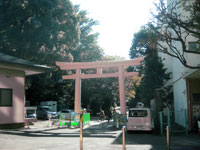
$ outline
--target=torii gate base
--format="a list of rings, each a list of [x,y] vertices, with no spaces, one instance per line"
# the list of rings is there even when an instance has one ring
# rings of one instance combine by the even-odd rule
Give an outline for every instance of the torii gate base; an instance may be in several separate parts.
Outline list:
[[[108,62],[110,61],[104,62],[94,62],[76,63],[56,62],[56,65],[60,67],[61,70],[76,70],[76,74],[68,75],[63,75],[63,79],[75,79],[75,105],[74,107],[75,113],[80,113],[81,107],[81,79],[98,78],[118,77],[119,85],[120,105],[120,110],[122,114],[126,114],[126,108],[125,93],[125,89],[124,78],[130,76],[138,76],[138,72],[125,72],[124,69],[125,67],[132,66],[136,66],[141,64],[141,60],[142,62],[144,60],[144,56],[133,60],[121,61],[116,61]],[[96,69],[96,73],[94,74],[83,74],[81,70],[83,70],[84,69]],[[115,68],[116,72],[108,73],[103,73],[102,70],[105,69],[106,71],[111,68]]]

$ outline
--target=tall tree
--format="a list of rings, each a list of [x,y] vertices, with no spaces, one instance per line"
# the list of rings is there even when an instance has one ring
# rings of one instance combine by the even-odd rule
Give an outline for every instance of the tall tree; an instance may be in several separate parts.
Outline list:
[[[161,58],[158,57],[157,50],[157,40],[158,36],[152,29],[147,26],[143,26],[138,32],[134,34],[134,36],[130,50],[130,57],[133,58],[137,57],[142,55],[143,57],[145,54],[144,65],[139,69],[141,69],[143,76],[139,85],[136,89],[136,99],[142,101],[144,101],[147,106],[149,106],[150,102],[151,99],[154,98],[155,94],[155,90],[160,88],[164,88],[165,82],[170,79],[169,74],[170,73],[166,73],[166,68],[165,70],[164,65],[162,62]]]
[[[147,47],[150,47],[155,48],[157,45],[158,35],[150,28],[146,25],[145,25],[143,26],[142,26],[140,30],[136,33],[134,34],[131,47],[129,51],[129,55],[131,59],[136,58],[146,55],[145,54]]]
[[[88,17],[88,13],[84,10],[80,10],[79,6],[75,4],[75,11],[78,15],[79,16],[80,36],[80,41],[75,51],[73,49],[71,52],[73,59],[74,62],[86,62],[97,61],[101,60],[102,54],[103,56],[103,51],[101,47],[98,44],[97,39],[98,41],[98,35],[100,34],[93,32],[93,27],[98,24],[98,22]],[[85,108],[89,108],[92,110],[93,114],[95,114],[99,111],[100,107],[104,102],[105,98],[103,100],[102,97],[102,89],[99,88],[104,84],[101,85],[100,79],[88,79],[86,80],[82,80],[82,90],[81,94],[82,98],[82,107]],[[72,90],[71,95],[72,93],[71,98],[68,99],[69,103],[66,107],[70,106],[69,107],[73,108],[74,102],[74,81],[70,81],[66,81]],[[88,73],[88,70],[85,70],[84,73]]]
[[[39,0],[35,1],[31,0],[0,0],[0,52],[1,52],[21,58],[35,62],[43,64],[53,65],[56,60],[62,60],[69,61],[68,55],[70,50],[75,50],[79,41],[79,27],[78,25],[79,19],[74,10],[73,6],[69,0]]]
[[[93,27],[96,25],[98,25],[98,21],[88,17],[88,12],[84,10],[80,10],[79,5],[75,5],[75,10],[77,14],[78,14],[80,18],[80,22],[79,22],[81,34],[80,35],[80,42],[76,50],[77,51],[72,51],[72,55],[74,56],[74,62],[84,62],[99,61],[101,58],[103,54],[103,50],[98,44],[98,39],[99,33],[93,31]]]
[[[26,100],[31,101],[31,104],[38,105],[40,101],[53,100],[58,101],[61,103],[69,103],[65,101],[70,98],[73,99],[71,91],[72,84],[68,83],[64,85],[60,81],[61,73],[55,65],[55,61],[72,61],[73,57],[70,52],[76,50],[80,40],[80,36],[79,17],[76,13],[72,4],[69,0],[39,0],[35,1],[31,0],[0,0],[0,52],[2,52],[14,56],[37,63],[41,64],[45,64],[52,67],[50,71],[45,74],[27,77],[26,80]]]
[[[141,81],[141,86],[140,84],[141,92],[141,96],[140,96],[142,99],[146,104],[148,107],[150,104],[150,100],[154,98],[155,96],[155,90],[164,88],[165,83],[170,79],[170,74],[168,73],[166,73],[166,68],[164,68],[164,64],[162,62],[161,58],[159,58],[157,53],[156,49],[151,49],[148,47],[147,46],[146,56],[144,62],[144,67],[145,65],[143,72],[144,75]]]

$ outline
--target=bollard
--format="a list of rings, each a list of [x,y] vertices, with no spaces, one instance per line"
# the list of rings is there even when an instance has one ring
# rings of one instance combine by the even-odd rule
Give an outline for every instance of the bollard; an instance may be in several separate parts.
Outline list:
[[[126,150],[125,137],[125,128],[127,127],[123,126],[122,131],[122,135],[123,133],[122,137],[123,149],[124,150]]]
[[[80,117],[80,150],[83,150],[83,114],[81,110]]]
[[[170,137],[169,126],[167,126],[166,129],[167,141],[167,150],[170,150]]]
[[[49,118],[48,123],[48,127],[51,127],[52,125],[51,121],[52,117],[51,114],[48,114],[48,120]]]

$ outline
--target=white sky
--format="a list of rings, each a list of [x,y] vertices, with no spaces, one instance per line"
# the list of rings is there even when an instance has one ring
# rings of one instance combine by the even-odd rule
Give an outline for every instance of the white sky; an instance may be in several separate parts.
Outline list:
[[[80,10],[87,10],[89,13],[88,17],[92,18],[95,20],[99,21],[99,25],[93,28],[95,32],[100,32],[99,39],[99,45],[104,49],[105,55],[108,55],[124,57],[129,60],[129,49],[130,49],[134,33],[138,31],[142,25],[146,24],[149,20],[151,16],[150,13],[150,8],[154,8],[153,3],[156,0],[70,0],[75,4],[80,4]]]

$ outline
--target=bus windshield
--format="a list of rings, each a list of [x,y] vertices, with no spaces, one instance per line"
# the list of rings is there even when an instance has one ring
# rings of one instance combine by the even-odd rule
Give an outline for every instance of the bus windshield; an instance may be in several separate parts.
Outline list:
[[[147,110],[129,110],[129,117],[147,117]]]

